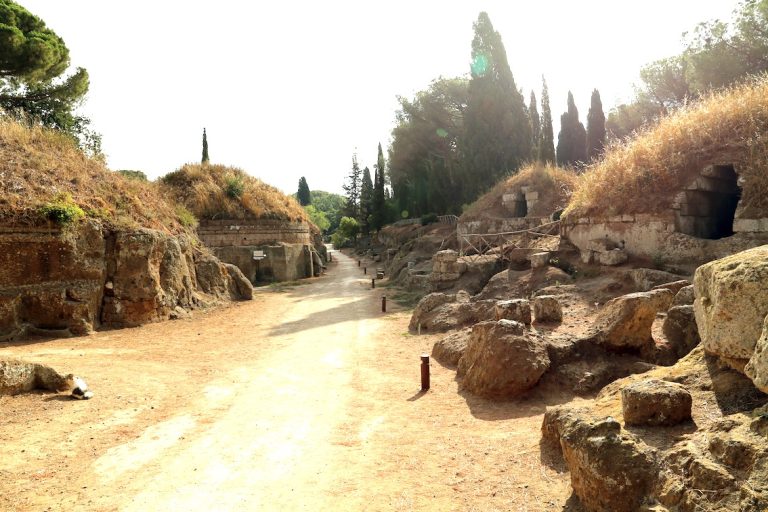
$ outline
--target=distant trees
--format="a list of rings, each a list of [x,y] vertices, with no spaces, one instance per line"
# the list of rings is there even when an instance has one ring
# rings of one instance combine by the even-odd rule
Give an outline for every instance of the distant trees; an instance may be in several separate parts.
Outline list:
[[[541,134],[541,119],[538,112],[535,93],[531,91],[529,107],[528,108],[528,112],[531,128],[531,154],[532,160],[537,160],[538,156]]]
[[[556,159],[554,143],[553,125],[547,82],[542,75],[542,96],[541,103],[542,107],[541,122],[541,132],[538,153],[538,161],[544,163],[550,163],[554,164]]]
[[[385,163],[381,143],[379,143],[377,150],[377,162],[374,168],[374,183],[371,225],[371,228],[378,231],[383,226],[387,219],[386,198],[386,186]]]
[[[475,22],[471,56],[471,77],[468,88],[467,106],[463,113],[465,129],[460,141],[464,169],[471,173],[471,179],[465,183],[473,197],[493,185],[503,174],[514,171],[531,155],[531,130],[523,97],[518,90],[508,63],[507,56],[500,34],[495,30],[486,12],[481,12]]]
[[[209,159],[208,144],[206,131],[205,127],[203,131],[202,146],[202,155],[201,164],[205,164],[209,163]]]
[[[768,2],[764,0],[742,0],[734,12],[732,22],[715,21],[702,23],[687,35],[686,48],[681,54],[650,63],[641,69],[641,83],[637,85],[635,99],[631,103],[620,105],[611,111],[606,122],[609,135],[619,138],[628,136],[639,128],[667,114],[710,90],[720,88],[768,70]]]
[[[360,170],[356,154],[354,154],[352,158],[352,167],[350,173],[347,177],[347,182],[342,186],[346,194],[346,202],[344,210],[344,215],[351,218],[356,219],[359,217],[359,208],[361,177],[361,170]]]
[[[373,207],[374,189],[369,168],[365,167],[363,170],[360,189],[360,201],[359,210],[360,214],[359,218],[360,230],[364,235],[368,235],[370,232],[370,224],[373,213]]]
[[[561,129],[558,137],[558,141],[556,153],[557,159],[557,164],[564,167],[568,166],[572,167],[580,164],[586,162],[587,158],[586,153],[586,131],[583,125],[578,118],[578,112],[572,94],[569,90],[567,103],[568,107],[567,111],[561,115]]]
[[[331,233],[338,228],[346,202],[345,197],[339,194],[331,193],[319,190],[311,190],[311,204],[304,208],[311,215],[309,208],[310,206],[325,216],[329,223],[328,227],[323,229],[324,232]]]
[[[587,156],[588,160],[593,160],[599,157],[602,153],[605,143],[606,132],[605,123],[605,117],[602,106],[600,95],[598,90],[594,89],[591,96],[591,103],[587,118],[587,134],[586,132]]]
[[[298,188],[296,197],[300,205],[305,206],[310,205],[312,201],[311,194],[306,178],[303,175],[299,180],[298,184]]]
[[[42,20],[11,0],[0,0],[0,108],[8,112],[24,115],[46,126],[61,130],[76,139],[81,147],[92,154],[99,154],[101,150],[101,136],[90,129],[90,120],[74,112],[89,89],[89,77],[86,69],[78,68],[70,75],[65,75],[70,63],[69,51],[62,38],[49,29]]]

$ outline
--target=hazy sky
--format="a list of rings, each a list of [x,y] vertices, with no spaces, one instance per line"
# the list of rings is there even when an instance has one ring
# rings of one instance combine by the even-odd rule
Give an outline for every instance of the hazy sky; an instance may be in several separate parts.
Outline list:
[[[439,76],[456,76],[468,73],[473,23],[481,10],[487,11],[506,48],[512,71],[527,100],[533,88],[540,97],[542,73],[548,81],[554,119],[566,109],[567,90],[572,90],[584,123],[593,87],[600,90],[606,112],[619,101],[629,97],[641,65],[680,51],[682,33],[704,20],[729,18],[737,0],[599,0],[479,1],[423,0],[370,2],[308,1],[191,1],[17,0],[62,36],[69,47],[73,65],[87,68],[92,84],[83,112],[103,136],[103,146],[111,169],[140,169],[153,178],[200,159],[202,128],[207,128],[211,162],[237,166],[291,194],[303,175],[311,188],[339,192],[356,150],[361,166],[374,166],[378,141],[387,149],[397,107],[396,95],[411,96]]]

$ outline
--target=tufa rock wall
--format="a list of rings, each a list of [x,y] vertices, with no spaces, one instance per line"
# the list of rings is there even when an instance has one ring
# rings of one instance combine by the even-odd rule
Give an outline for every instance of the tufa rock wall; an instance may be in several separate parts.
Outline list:
[[[211,304],[219,300],[248,298],[249,294],[238,277],[239,270],[229,268],[196,246],[188,236],[175,236],[148,229],[112,232],[106,231],[96,222],[87,221],[65,231],[54,228],[0,227],[0,340],[21,337],[27,334],[83,335],[99,327],[127,327],[184,315],[186,310]],[[212,284],[206,288],[197,280],[202,269],[212,266],[218,268],[219,272],[209,279]]]

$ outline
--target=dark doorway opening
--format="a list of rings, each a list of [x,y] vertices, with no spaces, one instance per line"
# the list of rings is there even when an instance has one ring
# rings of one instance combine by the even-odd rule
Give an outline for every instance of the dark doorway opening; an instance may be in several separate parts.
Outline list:
[[[512,217],[526,217],[528,212],[527,203],[524,196],[522,200],[517,200],[513,202],[513,206]]]
[[[733,235],[733,222],[741,194],[741,190],[738,185],[738,177],[732,164],[707,167],[697,179],[681,194],[680,203],[676,218],[678,231],[701,239],[719,239]]]

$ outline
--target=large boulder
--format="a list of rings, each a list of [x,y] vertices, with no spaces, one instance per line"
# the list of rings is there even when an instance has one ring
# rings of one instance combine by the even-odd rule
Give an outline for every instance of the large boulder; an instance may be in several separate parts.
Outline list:
[[[607,302],[598,314],[592,327],[590,334],[598,343],[610,348],[616,349],[639,348],[653,344],[651,329],[657,313],[664,311],[669,307],[674,297],[671,291],[664,289],[647,292],[639,292],[617,297]]]
[[[441,305],[453,302],[456,300],[456,294],[451,294],[441,293],[430,293],[422,298],[414,309],[409,325],[409,331],[416,331],[419,325],[420,324],[424,324],[426,315]]]
[[[679,289],[676,294],[672,304],[672,307],[676,306],[693,305],[695,300],[694,289],[693,285],[688,285]]]
[[[542,426],[544,441],[559,448],[570,472],[572,488],[587,510],[597,512],[636,512],[656,482],[659,467],[654,451],[632,434],[621,430],[620,424],[611,417],[600,420],[594,420],[580,416],[579,412],[560,407],[547,409]]]
[[[678,358],[682,357],[689,353],[700,341],[693,305],[684,305],[682,306],[674,306],[669,309],[663,323],[663,332],[667,340]]]
[[[531,323],[531,310],[529,301],[525,299],[513,299],[511,300],[505,300],[496,302],[495,307],[495,320],[500,320],[504,319],[519,322],[528,325]]]
[[[410,331],[418,331],[419,327],[425,332],[444,332],[482,321],[494,319],[496,302],[492,300],[470,301],[467,294],[460,292],[456,294],[445,294],[437,293],[429,294],[421,300],[414,311],[409,326]]]
[[[434,344],[432,352],[432,357],[443,365],[453,367],[457,366],[460,359],[466,350],[471,334],[471,329],[467,328],[453,333],[441,339]]]
[[[764,392],[768,393],[768,314],[764,320],[762,333],[756,344],[754,352],[744,369],[746,374],[753,382],[757,388]]]
[[[694,305],[696,320],[704,349],[708,353],[726,358],[747,360],[752,357],[756,344],[762,333],[764,319],[768,313],[768,245],[738,253],[703,265],[696,270],[694,278],[694,286],[696,299]]]
[[[562,308],[559,301],[556,296],[548,295],[543,295],[537,296],[533,299],[533,318],[537,323],[552,322],[560,322],[562,319]]]
[[[13,395],[31,391],[37,389],[51,391],[64,391],[70,389],[71,385],[66,376],[61,375],[49,366],[17,360],[0,360],[0,395]]]
[[[459,361],[459,374],[463,376],[461,387],[480,396],[491,398],[507,398],[517,396],[532,388],[539,380],[549,367],[550,361],[547,351],[541,340],[526,332],[525,326],[518,322],[507,320],[480,322],[474,326],[466,351]]]
[[[680,276],[665,271],[643,268],[633,269],[629,274],[631,280],[640,291],[648,291],[657,286],[680,281]]]
[[[627,425],[672,426],[691,419],[692,398],[690,393],[682,384],[655,379],[648,379],[627,385],[621,390],[622,408],[624,420]]]

